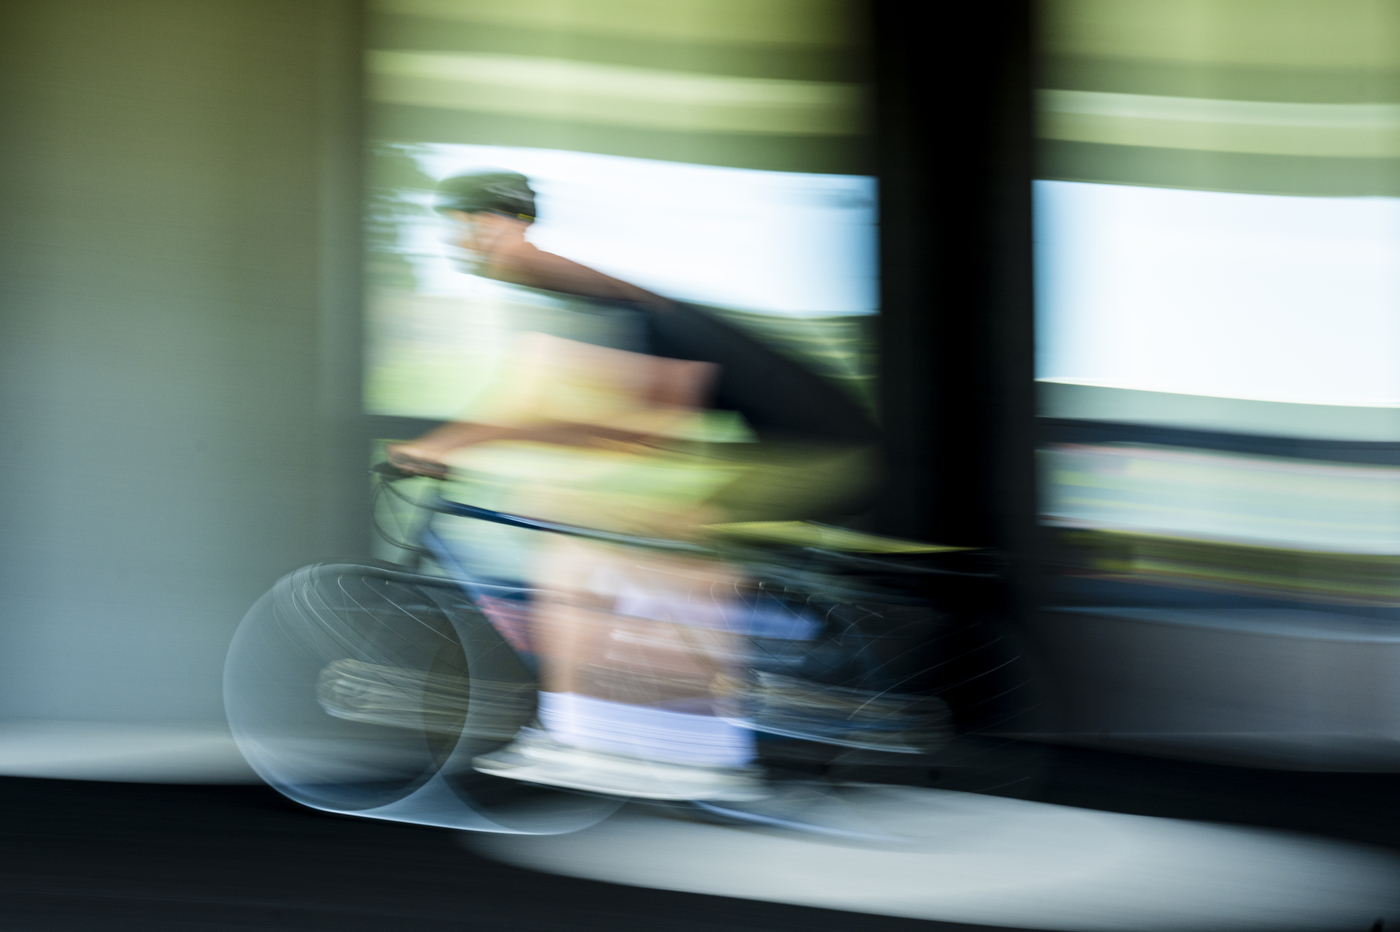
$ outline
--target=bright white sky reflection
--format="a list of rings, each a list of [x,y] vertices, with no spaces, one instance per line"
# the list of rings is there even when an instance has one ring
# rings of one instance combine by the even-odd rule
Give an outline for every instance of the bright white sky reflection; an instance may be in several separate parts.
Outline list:
[[[407,148],[424,172],[436,179],[479,168],[502,167],[526,174],[537,192],[540,216],[531,238],[541,247],[674,298],[775,314],[869,314],[877,308],[875,181],[870,177],[748,170],[544,149],[436,144]],[[433,258],[418,259],[421,292],[460,295],[472,286],[447,260],[441,224],[426,221],[410,232],[406,250]]]
[[[1211,396],[1344,405],[1400,404],[1400,199],[1273,196],[1039,180],[1035,184],[1039,378]]]

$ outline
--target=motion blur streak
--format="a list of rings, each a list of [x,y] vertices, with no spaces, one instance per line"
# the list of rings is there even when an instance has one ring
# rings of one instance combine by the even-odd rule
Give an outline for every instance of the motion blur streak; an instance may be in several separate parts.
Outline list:
[[[1377,851],[1272,832],[1135,816],[935,790],[866,787],[851,797],[869,823],[907,837],[907,845],[893,848],[819,842],[795,836],[680,822],[627,811],[583,833],[545,838],[462,835],[470,848],[520,866],[612,882],[924,919],[1056,930],[1210,930],[1361,929],[1400,904],[1400,859]]]
[[[1052,605],[1036,622],[1061,691],[1063,740],[1243,764],[1320,769],[1400,769],[1400,721],[1386,685],[1400,666],[1400,590],[1395,586],[1400,534],[1400,269],[1400,4],[1380,1],[1159,0],[1130,4],[1085,0],[1055,0],[1047,5],[1036,208],[1038,375],[1042,392],[1042,513],[1049,532]]]
[[[370,59],[374,99],[387,102],[580,121],[610,125],[686,130],[847,135],[858,130],[858,87],[839,83],[687,74],[663,70],[485,53],[453,55],[425,53],[377,52]]]

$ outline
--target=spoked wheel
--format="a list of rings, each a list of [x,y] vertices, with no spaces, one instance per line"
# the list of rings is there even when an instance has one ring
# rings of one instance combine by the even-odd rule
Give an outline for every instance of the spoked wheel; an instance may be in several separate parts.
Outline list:
[[[1042,728],[1040,720],[1048,713],[1031,650],[979,607],[989,601],[986,585],[948,596],[949,585],[898,588],[903,579],[885,578],[863,593],[858,585],[846,591],[828,583],[809,596],[799,587],[782,593],[793,612],[824,620],[825,635],[811,642],[757,642],[756,667],[803,679],[816,698],[807,707],[824,708],[827,717],[854,723],[874,718],[865,734],[832,734],[836,740],[793,740],[803,729],[771,729],[760,745],[770,766],[799,774],[817,772],[840,781],[896,783],[1017,797],[1033,792],[1045,764],[1044,746],[1024,739]]]
[[[578,830],[607,817],[621,801],[535,787],[478,773],[471,767],[473,757],[504,745],[533,718],[537,686],[532,673],[458,587],[446,580],[356,565],[322,565],[301,569],[284,578],[249,611],[233,640],[225,667],[225,702],[231,728],[245,758],[270,785],[297,802],[325,811],[475,830],[547,834]]]
[[[946,789],[1016,797],[1034,794],[1047,763],[1046,746],[1029,738],[1043,729],[1051,713],[1031,648],[1003,626],[984,619],[951,626],[934,646],[942,654],[939,662],[930,666],[929,677],[950,708],[953,728],[951,740],[929,757],[925,785]]]

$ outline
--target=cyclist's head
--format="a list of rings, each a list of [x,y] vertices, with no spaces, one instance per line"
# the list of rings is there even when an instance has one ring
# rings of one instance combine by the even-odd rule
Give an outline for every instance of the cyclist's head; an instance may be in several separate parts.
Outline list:
[[[490,213],[529,223],[535,220],[535,195],[524,175],[506,170],[487,169],[450,177],[439,183],[434,207],[438,212],[448,215]]]

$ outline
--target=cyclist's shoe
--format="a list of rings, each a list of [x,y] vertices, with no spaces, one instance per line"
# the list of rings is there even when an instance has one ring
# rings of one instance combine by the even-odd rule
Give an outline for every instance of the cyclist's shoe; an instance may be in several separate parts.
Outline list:
[[[475,757],[472,765],[477,772],[533,783],[587,792],[654,800],[706,800],[734,802],[759,799],[767,793],[759,768],[706,766],[651,760],[585,749],[561,743],[542,732],[530,728],[504,749]]]

